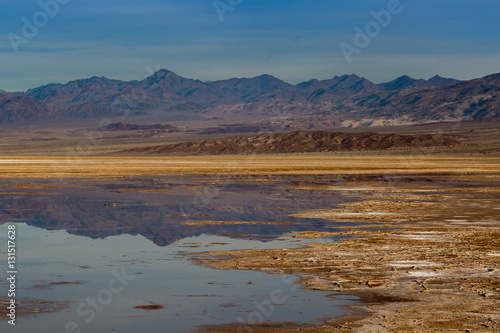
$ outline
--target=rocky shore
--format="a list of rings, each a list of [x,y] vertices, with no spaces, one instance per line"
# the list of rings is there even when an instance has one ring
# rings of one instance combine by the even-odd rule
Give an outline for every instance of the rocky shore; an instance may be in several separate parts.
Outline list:
[[[309,327],[289,325],[274,326],[250,325],[254,332],[440,332],[448,331],[465,332],[498,332],[500,327],[500,189],[497,176],[482,177],[463,176],[445,180],[441,183],[419,184],[380,183],[370,184],[353,182],[342,188],[324,187],[324,191],[340,191],[345,195],[357,199],[337,209],[301,212],[294,215],[304,217],[317,217],[338,221],[366,221],[366,224],[347,227],[340,232],[324,233],[303,232],[289,235],[295,237],[317,238],[340,234],[347,237],[341,242],[313,243],[297,249],[226,251],[205,253],[191,258],[197,263],[219,269],[259,270],[273,274],[299,274],[299,283],[310,289],[328,291],[359,296],[361,301],[358,305],[348,308],[344,317],[323,320],[323,324]],[[236,324],[223,327],[207,327],[208,332],[236,332],[241,330]],[[311,190],[303,186],[304,191]]]

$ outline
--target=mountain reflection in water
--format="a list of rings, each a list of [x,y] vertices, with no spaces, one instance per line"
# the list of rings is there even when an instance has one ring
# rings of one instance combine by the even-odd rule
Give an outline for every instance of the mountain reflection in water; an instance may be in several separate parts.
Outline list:
[[[49,230],[65,229],[70,234],[90,237],[95,239],[124,234],[141,235],[160,246],[165,246],[184,238],[203,234],[214,235],[222,234],[240,238],[274,239],[285,233],[296,231],[331,231],[330,224],[322,220],[294,218],[287,215],[295,212],[310,209],[332,208],[339,199],[336,193],[327,191],[296,189],[300,186],[311,185],[331,185],[341,183],[343,178],[299,177],[287,176],[265,177],[235,177],[227,178],[212,176],[175,175],[155,178],[141,177],[110,179],[88,179],[40,180],[24,179],[6,180],[0,183],[0,222],[22,221],[29,225]],[[230,221],[263,222],[258,224],[224,224],[184,225],[185,221]]]
[[[303,186],[339,184],[343,178],[327,177],[241,177],[177,176],[106,179],[9,179],[0,181],[0,224],[18,222],[17,226],[22,276],[17,287],[22,291],[21,304],[30,304],[34,300],[47,306],[19,320],[16,328],[21,331],[59,332],[65,329],[65,323],[76,323],[82,331],[101,332],[114,330],[127,333],[141,330],[156,331],[189,332],[201,326],[243,322],[260,316],[267,322],[311,323],[317,318],[343,315],[342,306],[354,302],[354,298],[344,295],[329,297],[331,293],[307,290],[293,282],[298,277],[234,270],[214,270],[193,264],[183,254],[211,250],[266,249],[298,246],[313,240],[295,239],[286,235],[294,231],[335,231],[331,227],[340,224],[320,220],[295,218],[287,215],[303,210],[322,208],[333,208],[340,196],[333,191],[323,191]],[[90,320],[88,300],[107,288],[110,279],[123,270],[134,280],[121,293],[114,295],[103,311]],[[266,303],[275,290],[282,290],[285,303],[275,307],[264,318],[257,305]],[[0,282],[0,290],[4,294],[8,285]],[[143,310],[149,307],[155,308],[154,312]],[[215,221],[227,222],[222,224],[211,224]]]

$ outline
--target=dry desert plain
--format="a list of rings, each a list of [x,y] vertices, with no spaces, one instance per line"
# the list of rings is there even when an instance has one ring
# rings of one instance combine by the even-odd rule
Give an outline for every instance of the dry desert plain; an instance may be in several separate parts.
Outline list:
[[[323,318],[322,322],[304,326],[289,324],[230,325],[199,329],[211,332],[394,332],[498,332],[500,328],[500,134],[497,123],[460,126],[463,145],[458,147],[326,153],[226,156],[154,156],[106,155],[117,150],[119,139],[110,138],[90,154],[68,154],[68,147],[75,147],[82,139],[35,140],[27,142],[5,132],[0,149],[0,178],[71,178],[76,177],[107,178],[178,173],[245,175],[299,174],[304,175],[352,175],[342,188],[316,187],[315,190],[336,191],[354,200],[339,208],[328,210],[296,212],[296,216],[322,218],[328,220],[365,223],[345,227],[341,232],[331,232],[349,237],[336,243],[313,243],[301,248],[270,250],[248,250],[205,253],[190,258],[197,263],[218,269],[259,270],[274,274],[298,274],[300,283],[308,288],[359,296],[363,302],[346,310],[346,315],[340,318]],[[158,138],[138,142],[132,138],[124,143],[127,148],[148,145],[165,140]],[[316,238],[329,235],[302,231],[293,236],[299,238]],[[413,132],[429,132],[447,125],[412,127]],[[308,191],[312,188],[298,186],[297,190]],[[52,137],[55,132],[35,135]],[[408,128],[393,129],[408,133]]]

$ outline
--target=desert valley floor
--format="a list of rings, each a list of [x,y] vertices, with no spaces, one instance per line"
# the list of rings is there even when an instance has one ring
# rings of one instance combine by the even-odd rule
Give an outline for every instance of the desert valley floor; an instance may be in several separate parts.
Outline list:
[[[31,131],[31,137],[22,137],[15,130],[3,132],[0,153],[0,217],[3,224],[16,223],[24,272],[18,285],[21,291],[19,327],[60,332],[68,322],[86,330],[132,332],[139,328],[161,331],[166,318],[175,332],[388,332],[425,331],[497,332],[500,326],[500,219],[500,152],[498,123],[485,124],[439,125],[444,132],[457,136],[462,144],[449,147],[432,147],[314,153],[195,156],[136,154],[116,149],[124,133],[113,133],[121,138],[105,138],[92,154],[68,154],[69,149],[86,138],[56,131]],[[119,147],[129,149],[184,141],[180,137],[137,139],[132,135]],[[120,293],[105,292],[112,274],[128,274],[129,282]],[[438,125],[390,129],[394,132],[432,133]],[[103,307],[93,311],[85,300],[97,296]]]

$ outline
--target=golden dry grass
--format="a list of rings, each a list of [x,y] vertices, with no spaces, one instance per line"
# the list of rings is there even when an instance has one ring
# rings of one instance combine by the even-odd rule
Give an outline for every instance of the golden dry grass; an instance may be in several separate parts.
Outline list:
[[[181,222],[182,225],[193,226],[219,225],[263,225],[267,224],[282,225],[288,225],[295,224],[297,223],[285,222],[274,222],[252,221],[220,221],[200,220],[188,220]]]
[[[419,173],[488,174],[496,174],[500,172],[500,158],[486,157],[447,157],[415,156],[347,157],[316,154],[292,155],[224,156],[192,157],[142,157],[138,158],[126,157],[96,157],[74,158],[70,159],[62,157],[0,157],[0,178],[49,178],[90,177],[118,177],[123,176],[195,173],[208,174],[238,174],[242,175],[255,174],[384,174]]]

